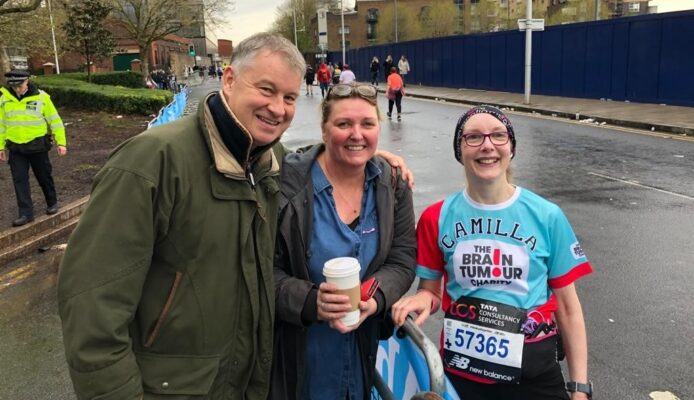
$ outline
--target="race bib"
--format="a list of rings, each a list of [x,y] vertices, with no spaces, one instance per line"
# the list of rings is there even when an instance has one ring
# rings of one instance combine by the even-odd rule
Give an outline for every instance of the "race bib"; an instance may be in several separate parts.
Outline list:
[[[523,348],[525,336],[520,330],[527,317],[526,310],[493,301],[463,296],[449,306],[444,322],[444,364],[447,369],[458,371],[503,383],[520,383]]]

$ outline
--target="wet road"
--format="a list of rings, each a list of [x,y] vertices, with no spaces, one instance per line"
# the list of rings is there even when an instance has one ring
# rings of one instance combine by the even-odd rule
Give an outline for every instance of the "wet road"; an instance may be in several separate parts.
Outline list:
[[[595,272],[578,283],[589,332],[589,370],[596,387],[597,399],[648,399],[653,391],[670,391],[682,399],[694,399],[694,383],[691,378],[694,361],[694,322],[691,317],[694,300],[694,253],[689,245],[694,228],[694,141],[637,131],[609,128],[544,117],[510,113],[518,137],[517,154],[513,162],[514,182],[544,196],[560,205],[570,219]],[[380,147],[402,155],[416,174],[414,197],[417,216],[428,205],[464,187],[463,168],[454,160],[452,143],[454,124],[467,107],[439,102],[414,100],[405,98],[402,122],[383,120]],[[319,139],[317,100],[303,95],[300,110],[285,138],[285,143],[300,145]],[[440,313],[424,327],[428,335],[437,343],[442,318]],[[386,102],[381,98],[381,110],[385,110]]]
[[[513,161],[515,182],[560,204],[570,219],[595,270],[594,274],[581,281],[578,286],[584,307],[589,334],[590,375],[596,386],[597,399],[647,399],[652,391],[671,391],[682,399],[694,399],[691,366],[694,362],[694,323],[690,306],[694,303],[694,255],[689,246],[694,219],[694,142],[621,130],[609,129],[547,118],[512,114],[518,137],[517,157]],[[0,271],[0,399],[72,399],[70,384],[65,367],[55,300],[56,250],[32,258],[26,263]],[[416,173],[415,202],[417,216],[426,205],[462,188],[464,182],[462,167],[454,161],[452,147],[452,131],[458,116],[467,108],[455,105],[405,98],[402,123],[383,119],[380,146],[402,155]],[[288,146],[295,147],[320,140],[318,107],[320,96],[308,97],[302,95],[294,122],[283,140]],[[431,319],[425,328],[430,337],[437,339],[441,324],[439,316]],[[193,92],[194,98],[217,86],[213,84],[199,87]]]

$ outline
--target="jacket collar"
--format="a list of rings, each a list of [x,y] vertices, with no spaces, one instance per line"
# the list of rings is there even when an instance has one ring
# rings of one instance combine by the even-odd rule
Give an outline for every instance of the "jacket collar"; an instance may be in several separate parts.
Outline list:
[[[282,181],[281,190],[284,196],[289,200],[305,189],[309,182],[311,182],[311,168],[318,155],[325,150],[325,145],[321,143],[310,147],[306,151],[288,154],[285,158],[282,170]],[[391,174],[382,171],[390,171],[390,167],[387,162],[377,157],[373,157],[367,164],[366,173],[366,181],[377,180],[377,184],[391,184]],[[330,184],[327,180],[324,182],[318,182],[316,186],[316,190],[322,190]]]
[[[279,174],[279,164],[271,148],[279,139],[268,145],[257,148],[251,153],[252,137],[248,131],[238,120],[229,107],[221,91],[208,94],[203,100],[198,110],[198,120],[203,129],[207,143],[217,171],[225,176],[236,179],[247,179],[247,172],[254,172],[256,182],[266,175]],[[233,155],[226,145],[219,130],[222,126],[218,127],[213,116],[213,112],[207,101],[213,96],[219,96],[228,115],[217,116],[217,119],[224,118],[246,138],[238,144],[244,148],[233,152],[242,155],[238,158]],[[222,125],[226,125],[225,121]]]
[[[31,80],[28,84],[28,91],[21,96],[17,96],[14,90],[8,86],[3,86],[0,90],[4,95],[8,97],[8,100],[20,101],[24,98],[36,95],[40,93],[39,89]]]

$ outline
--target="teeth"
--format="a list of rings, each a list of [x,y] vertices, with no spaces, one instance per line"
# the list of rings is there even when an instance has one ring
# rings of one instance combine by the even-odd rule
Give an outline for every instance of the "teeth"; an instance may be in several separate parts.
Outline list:
[[[278,125],[279,123],[280,122],[272,120],[262,117],[263,116],[258,116],[259,119],[264,122],[273,125]]]
[[[347,149],[351,151],[353,151],[362,150],[366,148],[366,146],[346,146]]]
[[[492,164],[496,162],[496,159],[481,159],[476,161],[480,162],[478,163],[485,164]]]

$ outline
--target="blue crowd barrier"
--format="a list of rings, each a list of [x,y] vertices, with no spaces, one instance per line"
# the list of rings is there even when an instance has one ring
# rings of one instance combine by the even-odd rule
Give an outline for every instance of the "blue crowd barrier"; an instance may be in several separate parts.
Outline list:
[[[424,392],[433,392],[438,394],[445,400],[461,400],[444,374],[442,362],[437,348],[412,321],[408,320],[401,330],[395,334],[387,341],[380,341],[376,357],[377,385],[372,391],[372,399],[388,399],[408,400],[417,393]]]
[[[156,117],[148,123],[148,129],[153,127],[173,121],[181,117],[184,112],[187,100],[189,89],[185,86],[180,92],[174,95],[173,101],[161,109]]]

